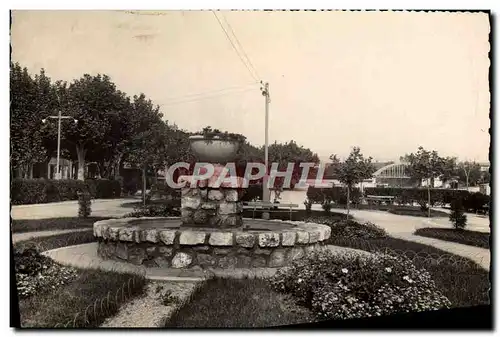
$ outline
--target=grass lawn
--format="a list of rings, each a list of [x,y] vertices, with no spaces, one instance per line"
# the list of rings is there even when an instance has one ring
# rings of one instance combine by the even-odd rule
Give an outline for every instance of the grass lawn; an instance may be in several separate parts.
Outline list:
[[[403,215],[421,217],[425,217],[429,216],[427,211],[423,211],[419,208],[421,207],[413,206],[396,206],[398,207],[393,207],[388,210],[389,213],[399,215]],[[447,217],[450,215],[449,214],[445,212],[432,209],[430,213],[431,217]]]
[[[452,228],[421,228],[416,230],[414,234],[426,237],[434,238],[446,241],[449,241],[477,247],[488,249],[490,248],[489,242],[490,234],[482,232],[466,230],[459,230]]]
[[[15,248],[21,248],[29,246],[35,246],[41,252],[58,248],[74,245],[88,243],[96,241],[96,240],[93,234],[93,230],[89,229],[88,231],[83,231],[72,233],[67,233],[50,236],[34,238],[26,241],[22,241],[15,244],[14,245]]]
[[[295,305],[290,297],[278,293],[273,290],[267,281],[259,279],[249,279],[237,280],[216,278],[209,281],[193,294],[191,301],[180,308],[167,323],[165,327],[198,328],[227,328],[268,327],[312,322],[314,316],[305,308]]]
[[[128,299],[127,290],[125,290],[126,298],[122,299],[120,290],[118,298],[118,307],[114,302],[116,292],[129,282],[134,276],[129,274],[91,270],[78,270],[78,277],[70,283],[30,297],[19,300],[19,313],[22,327],[54,327],[58,324],[66,325],[70,321],[69,327],[73,327],[73,322],[78,312],[75,326],[80,327],[97,327],[108,317],[114,314],[121,303]],[[134,286],[130,288],[131,296],[141,294],[146,280],[135,276]],[[111,302],[101,306],[101,302],[109,293]],[[87,316],[90,322],[84,323],[84,313],[88,306]],[[96,308],[94,311],[94,303]]]
[[[65,218],[51,218],[47,219],[25,220],[12,220],[11,228],[13,233],[17,233],[37,231],[50,230],[77,229],[83,228],[87,228],[91,229],[94,223],[100,220],[109,219],[109,217],[90,217],[86,218],[72,217],[67,217]]]
[[[471,306],[485,304],[490,304],[489,293],[490,283],[489,272],[482,268],[477,264],[470,260],[447,252],[434,247],[418,243],[390,237],[367,239],[347,239],[337,236],[330,238],[330,244],[334,245],[359,249],[372,252],[388,250],[393,253],[400,254],[404,254],[412,259],[414,264],[418,267],[426,269],[432,276],[436,284],[440,290],[451,302],[454,307]]]

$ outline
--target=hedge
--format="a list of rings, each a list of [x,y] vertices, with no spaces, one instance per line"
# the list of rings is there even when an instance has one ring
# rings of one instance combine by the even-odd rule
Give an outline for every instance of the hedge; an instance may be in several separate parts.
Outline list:
[[[441,205],[448,204],[455,200],[460,199],[467,211],[477,211],[482,209],[484,204],[490,204],[490,197],[479,192],[473,193],[464,190],[442,189],[430,189],[431,201],[432,206],[440,204]],[[391,196],[395,197],[395,203],[402,205],[409,204],[422,200],[427,201],[427,194],[428,192],[426,188],[364,188],[364,195],[385,196]],[[326,200],[332,201],[338,204],[346,204],[346,188],[339,186],[335,186],[331,188],[320,188],[309,186],[307,193],[308,199],[314,203],[322,203]],[[353,203],[359,203],[361,196],[360,188],[353,188],[351,191],[351,199]]]
[[[93,199],[119,198],[121,195],[121,186],[119,181],[104,179],[79,181],[81,180],[58,180],[36,179],[14,179],[11,183],[11,203],[15,205],[27,204],[46,203],[73,200],[78,200],[77,191],[88,191]]]

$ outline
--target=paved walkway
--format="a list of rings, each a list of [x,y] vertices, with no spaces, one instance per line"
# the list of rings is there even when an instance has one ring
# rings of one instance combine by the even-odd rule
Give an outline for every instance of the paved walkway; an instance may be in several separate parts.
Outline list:
[[[93,230],[90,228],[82,228],[81,229],[77,229],[55,230],[51,230],[31,232],[15,233],[12,234],[12,241],[13,243],[17,243],[23,241],[29,240],[33,238],[40,237],[44,237],[62,234],[79,232]]]
[[[78,215],[78,201],[66,201],[63,202],[43,204],[21,205],[12,206],[11,217],[16,220],[29,219],[42,219],[58,217],[74,217]],[[120,217],[133,211],[133,208],[120,206],[125,203],[135,202],[139,199],[132,198],[122,198],[118,199],[98,199],[92,200],[92,216],[111,217]]]

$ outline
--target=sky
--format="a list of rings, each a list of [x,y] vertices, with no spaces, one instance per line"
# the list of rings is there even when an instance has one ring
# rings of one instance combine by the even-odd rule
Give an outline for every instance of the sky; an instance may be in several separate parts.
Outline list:
[[[217,19],[211,11],[128,12],[124,11],[14,11],[12,15],[11,37],[12,61],[17,62],[34,74],[43,68],[53,80],[72,81],[86,74],[108,74],[119,89],[131,95],[145,93],[161,110],[167,120],[188,131],[198,131],[207,126],[244,134],[253,145],[263,145],[265,132],[265,100],[256,81],[269,82],[271,102],[269,106],[269,140],[281,142],[293,140],[317,153],[325,161],[331,153],[346,157],[353,146],[359,146],[363,154],[378,160],[396,160],[404,154],[417,151],[418,146],[438,151],[441,156],[456,156],[460,159],[487,162],[490,142],[489,127],[489,20],[487,14],[475,13],[383,12],[295,12],[233,11],[217,12]],[[218,18],[240,53],[239,57],[221,27]]]

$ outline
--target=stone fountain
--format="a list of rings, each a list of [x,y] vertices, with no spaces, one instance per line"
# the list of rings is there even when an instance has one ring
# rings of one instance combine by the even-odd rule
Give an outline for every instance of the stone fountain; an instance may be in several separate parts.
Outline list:
[[[201,169],[199,175],[179,177],[178,183],[185,184],[181,191],[181,218],[124,218],[99,221],[94,224],[94,234],[98,241],[98,253],[102,258],[119,260],[149,267],[191,269],[223,269],[234,268],[281,267],[321,246],[330,237],[330,227],[319,224],[290,221],[251,219],[242,219],[243,207],[241,200],[244,190],[243,177],[236,177],[230,182],[219,179],[225,177],[224,164],[234,159],[240,144],[235,140],[216,136],[209,138],[203,135],[190,137],[191,149],[200,162],[213,164],[214,174],[209,178],[200,180]]]

